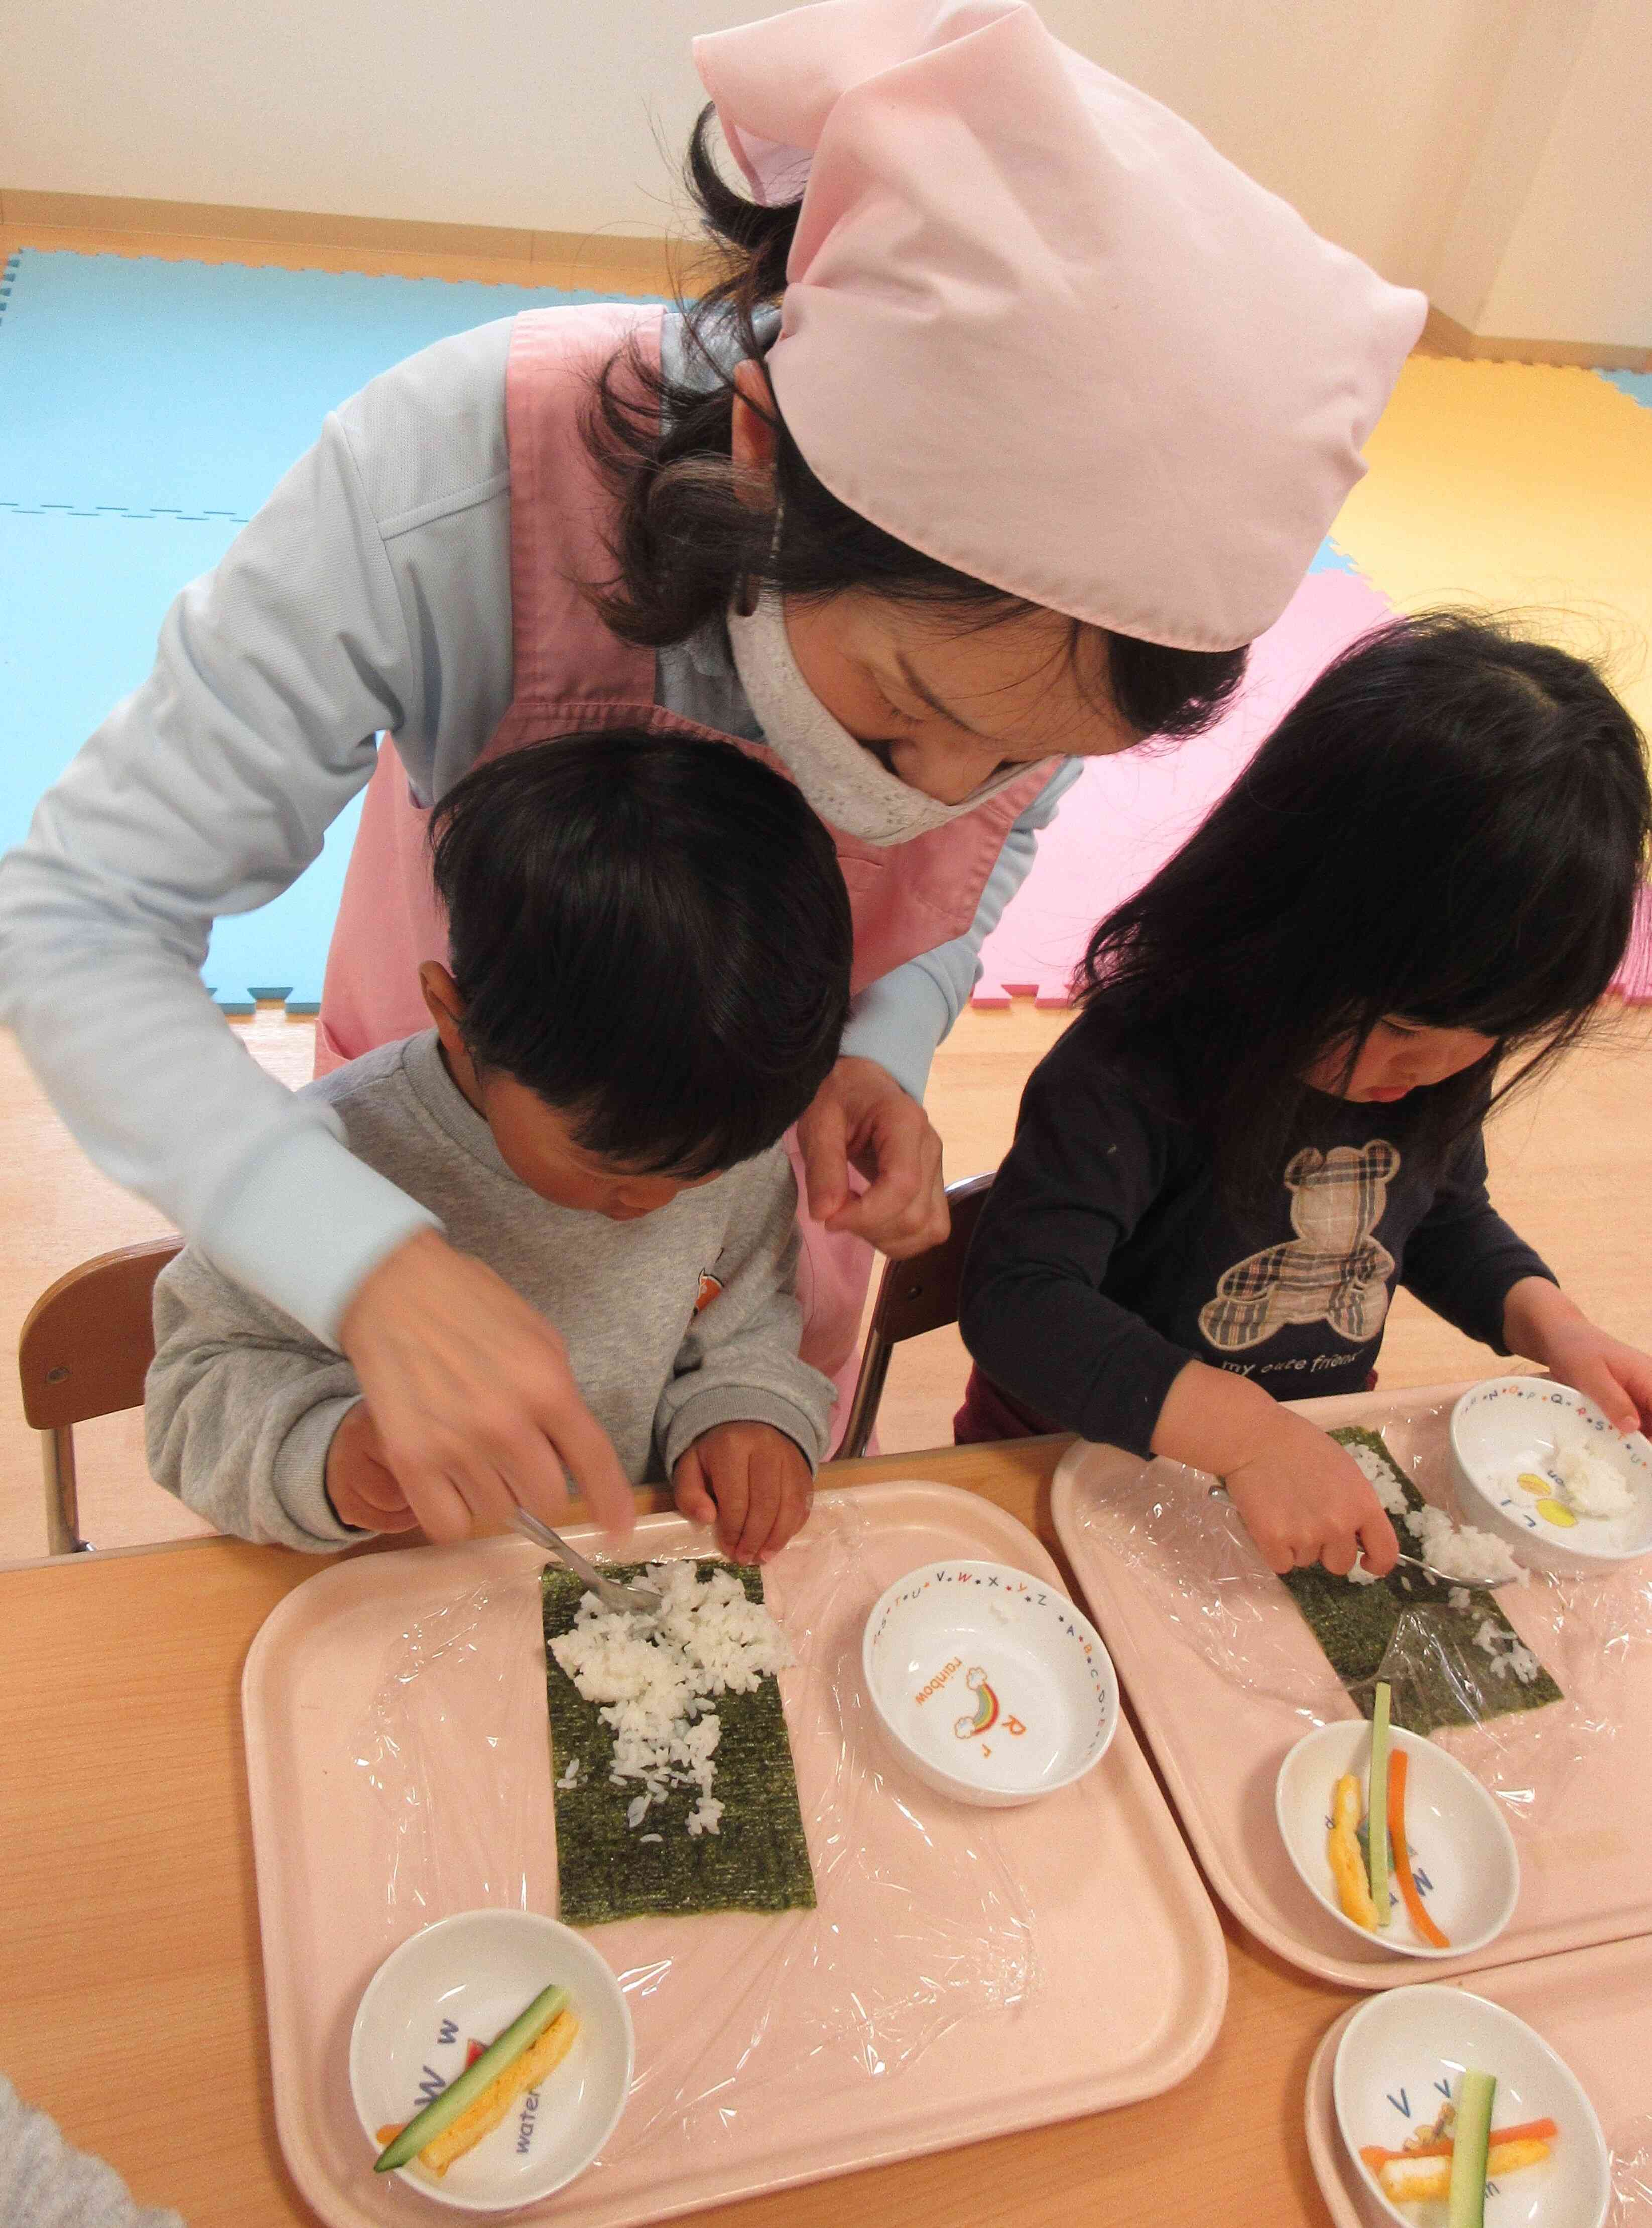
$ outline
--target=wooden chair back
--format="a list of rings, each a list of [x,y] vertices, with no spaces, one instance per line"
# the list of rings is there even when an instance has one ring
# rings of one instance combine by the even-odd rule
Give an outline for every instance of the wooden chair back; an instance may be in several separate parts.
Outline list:
[[[864,1454],[872,1435],[894,1345],[957,1321],[962,1271],[976,1226],[995,1179],[991,1173],[960,1181],[946,1188],[951,1228],[946,1239],[920,1255],[884,1264],[848,1416],[836,1458],[856,1459]]]
[[[181,1248],[181,1240],[172,1237],[123,1248],[85,1262],[60,1278],[36,1301],[19,1334],[18,1364],[25,1418],[42,1434],[49,1553],[75,1553],[88,1545],[80,1535],[73,1436],[74,1425],[142,1405],[145,1373],[153,1356],[152,1295],[156,1277]]]

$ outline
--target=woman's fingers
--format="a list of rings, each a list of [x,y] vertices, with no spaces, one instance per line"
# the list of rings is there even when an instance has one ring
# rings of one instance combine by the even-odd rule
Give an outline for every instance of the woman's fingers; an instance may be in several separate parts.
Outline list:
[[[950,1228],[943,1189],[941,1143],[919,1104],[877,1062],[852,1056],[839,1060],[797,1126],[809,1213],[830,1231],[857,1234],[898,1258],[940,1243]],[[850,1180],[850,1164],[868,1180],[867,1188],[855,1196]]]
[[[454,1251],[433,1233],[424,1233],[400,1247],[364,1281],[345,1316],[340,1336],[374,1417],[383,1457],[429,1537],[443,1541],[507,1526],[517,1504],[554,1523],[567,1512],[570,1469],[614,1545],[624,1544],[634,1524],[634,1499],[614,1450],[579,1393],[560,1340],[551,1325],[483,1264]]]
[[[546,1422],[546,1430],[584,1500],[587,1512],[600,1525],[611,1546],[622,1548],[632,1537],[636,1514],[634,1490],[605,1432],[585,1405],[564,1363],[569,1398],[561,1400]],[[567,1495],[560,1468],[554,1458],[549,1467],[556,1473],[554,1486],[566,1508]],[[524,1507],[535,1505],[524,1498]]]
[[[470,1506],[465,1497],[443,1474],[421,1470],[400,1478],[409,1507],[427,1539],[438,1544],[457,1542],[471,1536],[473,1527]]]
[[[942,1242],[950,1232],[950,1216],[944,1195],[941,1141],[919,1105],[902,1093],[878,1108],[864,1144],[856,1142],[855,1162],[871,1180],[866,1190],[832,1220],[829,1227],[861,1235],[893,1258],[908,1258]]]
[[[796,1127],[803,1161],[807,1207],[810,1218],[826,1225],[850,1200],[848,1152],[850,1122],[848,1111],[829,1078]]]

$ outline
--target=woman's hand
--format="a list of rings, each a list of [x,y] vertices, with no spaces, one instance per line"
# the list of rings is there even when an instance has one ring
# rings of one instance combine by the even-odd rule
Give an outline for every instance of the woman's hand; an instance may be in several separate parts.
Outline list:
[[[868,1059],[841,1057],[797,1125],[810,1214],[829,1231],[858,1233],[893,1258],[908,1258],[941,1242],[951,1230],[943,1179],[941,1140],[922,1109],[882,1066]],[[850,1185],[850,1165],[869,1181],[858,1197]]]
[[[567,1513],[572,1479],[616,1546],[630,1538],[635,1518],[634,1494],[608,1438],[583,1401],[569,1368],[563,1342],[552,1325],[490,1269],[427,1231],[407,1240],[376,1267],[356,1291],[341,1324],[340,1344],[356,1373],[376,1430],[380,1455],[431,1540],[458,1540],[476,1531],[508,1529],[516,1504],[555,1524]]]
[[[1505,1303],[1504,1338],[1510,1349],[1539,1362],[1557,1380],[1593,1399],[1616,1429],[1626,1433],[1652,1428],[1652,1356],[1617,1340],[1590,1321],[1565,1294],[1546,1279],[1529,1277],[1512,1288]]]

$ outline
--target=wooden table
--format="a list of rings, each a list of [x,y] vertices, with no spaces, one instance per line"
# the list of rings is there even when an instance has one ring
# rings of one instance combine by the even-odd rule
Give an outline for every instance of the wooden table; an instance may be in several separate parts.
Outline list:
[[[315,2228],[283,2165],[273,2122],[240,1703],[240,1669],[268,1610],[318,1567],[299,1554],[218,1540],[0,1571],[0,1661],[6,1729],[0,1774],[0,2068],[78,2144],[111,2160],[144,2202],[175,2205],[192,2228]],[[1150,2102],[694,2216],[730,2228],[835,2228],[848,2214],[864,2228],[953,2228],[1076,2222],[1161,2228],[1205,2218],[1227,2228],[1323,2228],[1328,2218],[1309,2172],[1302,2128],[1302,2097],[1311,2050],[1349,1997],[1280,1963],[1225,1918],[1232,1977],[1226,2022],[1212,2053],[1189,2081]],[[845,1465],[823,1474],[828,1482],[918,1476],[975,1489],[1021,1519],[1061,1560],[1048,1517],[1048,1480],[1066,1441],[1050,1439]]]

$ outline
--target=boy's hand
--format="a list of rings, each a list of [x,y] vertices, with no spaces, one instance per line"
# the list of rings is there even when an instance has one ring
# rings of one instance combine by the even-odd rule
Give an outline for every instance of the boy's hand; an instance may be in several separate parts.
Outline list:
[[[906,1258],[944,1240],[949,1232],[940,1139],[922,1108],[877,1061],[852,1055],[840,1058],[797,1126],[810,1214],[830,1232],[858,1233],[893,1258]],[[870,1181],[858,1196],[849,1184],[850,1164]]]
[[[702,1435],[678,1459],[672,1476],[677,1508],[690,1521],[715,1528],[720,1545],[729,1559],[747,1564],[769,1561],[804,1525],[812,1503],[813,1482],[809,1465],[795,1444],[774,1427],[758,1421],[720,1425]]]
[[[1614,1338],[1591,1322],[1566,1296],[1544,1278],[1524,1279],[1512,1289],[1505,1305],[1505,1341],[1512,1349],[1540,1362],[1553,1377],[1593,1400],[1617,1431],[1628,1432],[1652,1428],[1652,1357]]]
[[[417,1527],[419,1520],[383,1458],[383,1451],[366,1402],[359,1400],[346,1413],[330,1444],[325,1466],[325,1490],[340,1522],[360,1530],[378,1533],[400,1533]]]
[[[1398,1536],[1373,1487],[1346,1450],[1306,1419],[1279,1408],[1275,1424],[1249,1460],[1227,1471],[1223,1479],[1229,1496],[1271,1567],[1279,1574],[1320,1561],[1332,1574],[1344,1577],[1361,1553],[1367,1569],[1381,1577],[1393,1568],[1399,1553]]]

